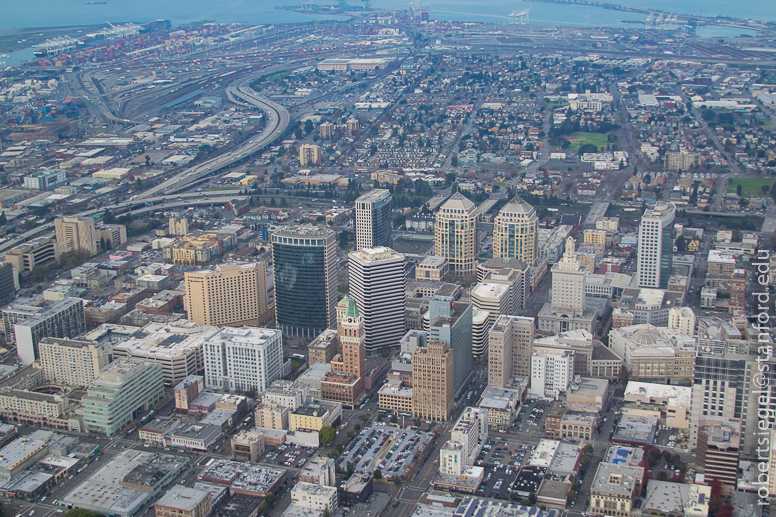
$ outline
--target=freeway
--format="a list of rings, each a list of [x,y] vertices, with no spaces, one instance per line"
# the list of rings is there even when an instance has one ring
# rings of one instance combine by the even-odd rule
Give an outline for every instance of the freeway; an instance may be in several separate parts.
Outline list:
[[[160,184],[140,194],[137,198],[146,200],[162,193],[176,193],[189,187],[191,183],[222,169],[233,165],[269,145],[282,135],[288,126],[290,119],[288,111],[282,106],[257,93],[247,85],[249,79],[245,79],[228,87],[230,94],[265,112],[267,121],[267,125],[260,134],[245,144],[207,161],[184,170]]]

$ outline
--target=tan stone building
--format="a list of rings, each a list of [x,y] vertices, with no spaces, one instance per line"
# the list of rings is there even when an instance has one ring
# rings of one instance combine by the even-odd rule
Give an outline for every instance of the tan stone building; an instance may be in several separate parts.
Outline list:
[[[50,237],[39,237],[28,242],[20,244],[12,248],[6,253],[5,260],[20,272],[27,271],[32,271],[36,266],[43,265],[47,265],[59,260],[60,255],[66,248],[66,244],[58,242],[54,239]]]
[[[48,381],[69,386],[91,387],[95,379],[103,368],[109,364],[109,351],[107,345],[89,341],[81,341],[48,337],[41,340],[38,346],[40,356],[39,361],[45,376]]]
[[[512,378],[522,379],[530,376],[532,346],[535,336],[535,329],[534,318],[507,315],[503,315],[498,317],[489,334],[489,357],[488,372],[489,386],[500,388],[506,388]]]
[[[55,232],[57,242],[66,245],[65,251],[91,256],[97,252],[95,243],[100,241],[96,237],[94,218],[83,216],[66,216],[55,220]]]
[[[413,403],[413,390],[409,387],[405,387],[401,380],[396,379],[387,381],[378,392],[378,406],[380,410],[396,414],[412,415]]]
[[[107,249],[114,249],[127,242],[126,226],[122,224],[104,224],[95,228],[96,247],[100,249],[102,245]]]
[[[196,235],[189,235],[177,239],[169,246],[162,249],[164,259],[176,265],[205,265],[214,261],[225,253],[235,248],[237,243],[235,235],[227,235],[216,233],[200,233]]]
[[[440,208],[436,215],[435,234],[435,250],[434,255],[447,259],[451,269],[458,278],[475,278],[475,273],[477,246],[476,229],[477,209],[474,203],[459,193],[454,193]]]
[[[187,487],[180,485],[173,485],[167,493],[158,500],[154,505],[156,517],[208,517],[212,512],[212,504],[211,493],[206,491]]]
[[[605,463],[601,462],[598,467],[591,488],[589,513],[593,515],[599,515],[617,517],[630,517],[633,506],[634,498],[640,495],[642,478],[644,474],[644,468],[619,464]]]
[[[261,455],[263,455],[265,450],[264,437],[263,433],[254,431],[242,430],[231,439],[231,458],[237,461],[256,463]]]
[[[337,331],[332,329],[326,329],[308,345],[308,360],[310,365],[317,363],[329,363],[339,352],[339,340],[337,337]]]
[[[493,229],[493,258],[514,258],[533,266],[538,253],[538,217],[534,208],[517,196],[501,209],[495,219]]]
[[[310,164],[316,164],[316,165],[321,163],[321,150],[320,146],[313,144],[304,144],[300,146],[299,157],[300,165],[303,166]]]
[[[591,441],[594,436],[594,431],[597,420],[597,415],[588,413],[575,413],[567,412],[560,418],[560,430],[559,437],[569,439]]]
[[[225,326],[258,325],[265,322],[268,313],[267,274],[265,262],[221,264],[207,270],[185,273],[185,279],[188,315],[188,320],[202,325]]]
[[[583,243],[587,244],[606,245],[607,243],[607,232],[602,230],[596,230],[588,229],[590,230],[585,230],[583,238]]]
[[[416,349],[413,355],[413,416],[429,420],[445,421],[451,416],[454,400],[454,369],[453,352],[444,341],[430,341],[426,347]]]
[[[254,422],[256,427],[278,430],[288,429],[290,420],[289,416],[290,412],[288,407],[280,406],[276,404],[265,402],[257,407],[254,412]]]

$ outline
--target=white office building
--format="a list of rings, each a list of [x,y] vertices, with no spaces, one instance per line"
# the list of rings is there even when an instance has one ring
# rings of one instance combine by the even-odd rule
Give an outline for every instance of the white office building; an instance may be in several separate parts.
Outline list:
[[[273,381],[281,378],[283,362],[282,334],[280,330],[253,327],[231,328],[225,327],[208,339],[204,344],[205,370],[205,382],[207,388],[217,390],[255,390],[262,393]]]
[[[637,269],[638,287],[667,289],[668,283],[671,273],[673,250],[673,224],[675,216],[675,206],[671,203],[659,202],[652,208],[648,208],[643,214],[639,230]]]
[[[557,399],[559,394],[566,391],[573,379],[574,355],[573,350],[559,350],[540,348],[534,348],[532,352],[531,373],[531,380],[528,392],[533,396],[553,399]]]
[[[405,333],[406,310],[405,279],[404,271],[405,265],[405,256],[387,247],[367,248],[349,253],[349,295],[353,298],[364,321],[365,341],[365,349],[367,353],[376,353],[386,346],[396,347]]]

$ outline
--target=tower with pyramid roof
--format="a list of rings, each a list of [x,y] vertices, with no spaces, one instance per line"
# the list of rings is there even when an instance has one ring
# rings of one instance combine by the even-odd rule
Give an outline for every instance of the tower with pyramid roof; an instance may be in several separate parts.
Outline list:
[[[340,339],[342,346],[342,370],[356,377],[362,377],[365,373],[365,336],[363,316],[361,315],[353,298],[350,298],[345,313],[341,322],[342,333]]]

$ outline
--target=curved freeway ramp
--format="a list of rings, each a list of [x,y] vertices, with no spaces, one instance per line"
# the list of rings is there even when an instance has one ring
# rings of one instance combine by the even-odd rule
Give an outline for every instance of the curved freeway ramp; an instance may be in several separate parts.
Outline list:
[[[266,126],[263,131],[248,142],[223,154],[182,171],[160,184],[138,195],[138,199],[147,199],[162,194],[174,194],[186,188],[192,183],[204,177],[234,164],[269,145],[282,135],[288,126],[290,119],[288,111],[282,106],[261,95],[245,84],[246,80],[227,88],[227,93],[230,98],[236,97],[246,104],[256,107],[264,112],[267,122]]]

